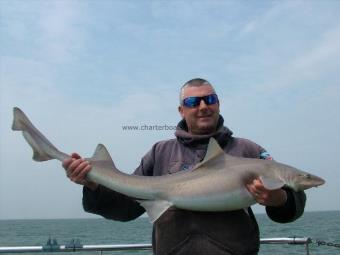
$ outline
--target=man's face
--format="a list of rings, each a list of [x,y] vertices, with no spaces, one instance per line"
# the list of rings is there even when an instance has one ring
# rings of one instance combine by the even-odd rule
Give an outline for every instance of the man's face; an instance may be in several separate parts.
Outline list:
[[[207,105],[202,99],[198,106],[191,108],[187,107],[184,105],[180,105],[178,109],[182,117],[186,121],[188,128],[189,133],[196,134],[209,134],[217,130],[216,129],[219,117],[219,102],[211,105]],[[197,87],[188,87],[184,89],[183,94],[183,99],[190,97],[196,96],[200,97],[209,95],[215,93],[212,87],[208,85],[205,85]]]

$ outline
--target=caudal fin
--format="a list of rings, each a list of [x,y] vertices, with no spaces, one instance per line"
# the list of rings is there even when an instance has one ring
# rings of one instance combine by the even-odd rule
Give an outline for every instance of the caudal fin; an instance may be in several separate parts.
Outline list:
[[[19,131],[21,131],[25,129],[25,123],[28,123],[32,125],[33,124],[29,121],[27,117],[18,107],[14,107],[13,110],[13,117],[12,130]]]
[[[53,144],[37,129],[34,126],[27,117],[22,110],[17,107],[13,107],[13,117],[12,130],[18,131],[22,131],[24,137],[33,150],[33,159],[36,161],[44,161],[52,159],[56,159],[63,160],[70,157],[68,155],[57,150]]]

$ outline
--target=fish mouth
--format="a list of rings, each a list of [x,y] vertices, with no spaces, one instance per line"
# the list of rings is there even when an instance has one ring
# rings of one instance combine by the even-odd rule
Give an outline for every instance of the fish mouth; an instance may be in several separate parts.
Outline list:
[[[325,184],[325,180],[321,179],[321,180],[316,181],[313,185],[307,188],[308,189],[313,187],[318,188],[320,186],[324,185]]]
[[[320,178],[319,183],[317,183],[316,187],[320,186],[325,184],[326,182],[324,179]]]
[[[326,183],[326,181],[322,178],[316,176],[314,177],[315,187],[316,187],[320,186]]]
[[[316,188],[324,184],[325,184],[325,180],[319,177],[313,176],[313,179],[311,180],[305,180],[300,183],[297,188],[299,190],[306,190],[314,187]]]

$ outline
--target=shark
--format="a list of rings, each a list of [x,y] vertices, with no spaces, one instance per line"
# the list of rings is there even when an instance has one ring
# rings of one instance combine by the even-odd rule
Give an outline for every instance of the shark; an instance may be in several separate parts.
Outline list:
[[[266,189],[273,190],[286,186],[296,191],[302,191],[325,184],[325,180],[315,175],[276,161],[251,158],[244,158],[232,156],[225,153],[214,138],[210,138],[205,158],[191,169],[182,171],[172,174],[160,176],[143,176],[128,174],[117,169],[106,147],[102,144],[98,144],[92,157],[87,159],[93,167],[86,177],[90,181],[97,183],[115,191],[135,199],[145,208],[151,222],[155,222],[168,208],[173,206],[184,210],[201,211],[228,211],[245,209],[257,202],[246,188],[246,184],[257,178],[261,180]],[[67,160],[71,156],[60,151],[36,128],[21,109],[14,106],[12,130],[21,131],[25,139],[33,150],[33,160],[40,162],[55,159],[61,161]]]

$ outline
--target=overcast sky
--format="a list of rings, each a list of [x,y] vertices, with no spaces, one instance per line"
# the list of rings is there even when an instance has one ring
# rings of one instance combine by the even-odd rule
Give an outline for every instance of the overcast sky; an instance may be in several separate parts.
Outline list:
[[[221,102],[221,113],[224,117],[226,126],[233,130],[235,136],[251,139],[267,149],[275,159],[323,177],[328,182],[324,186],[306,191],[308,198],[306,211],[340,210],[339,196],[340,164],[339,154],[340,142],[340,74],[340,1],[106,1],[1,1],[0,38],[1,65],[0,74],[0,219],[29,218],[61,218],[92,217],[83,211],[81,204],[82,187],[69,181],[57,160],[39,163],[32,161],[32,151],[19,132],[11,132],[12,108],[17,105],[26,113],[34,124],[61,150],[67,153],[75,151],[89,158],[99,142],[105,144],[119,169],[131,173],[138,165],[141,158],[155,142],[173,137],[173,131],[123,131],[123,125],[176,125],[180,118],[177,111],[179,87],[191,78],[200,77],[207,79],[215,86]],[[263,208],[255,206],[256,212],[263,212]]]

